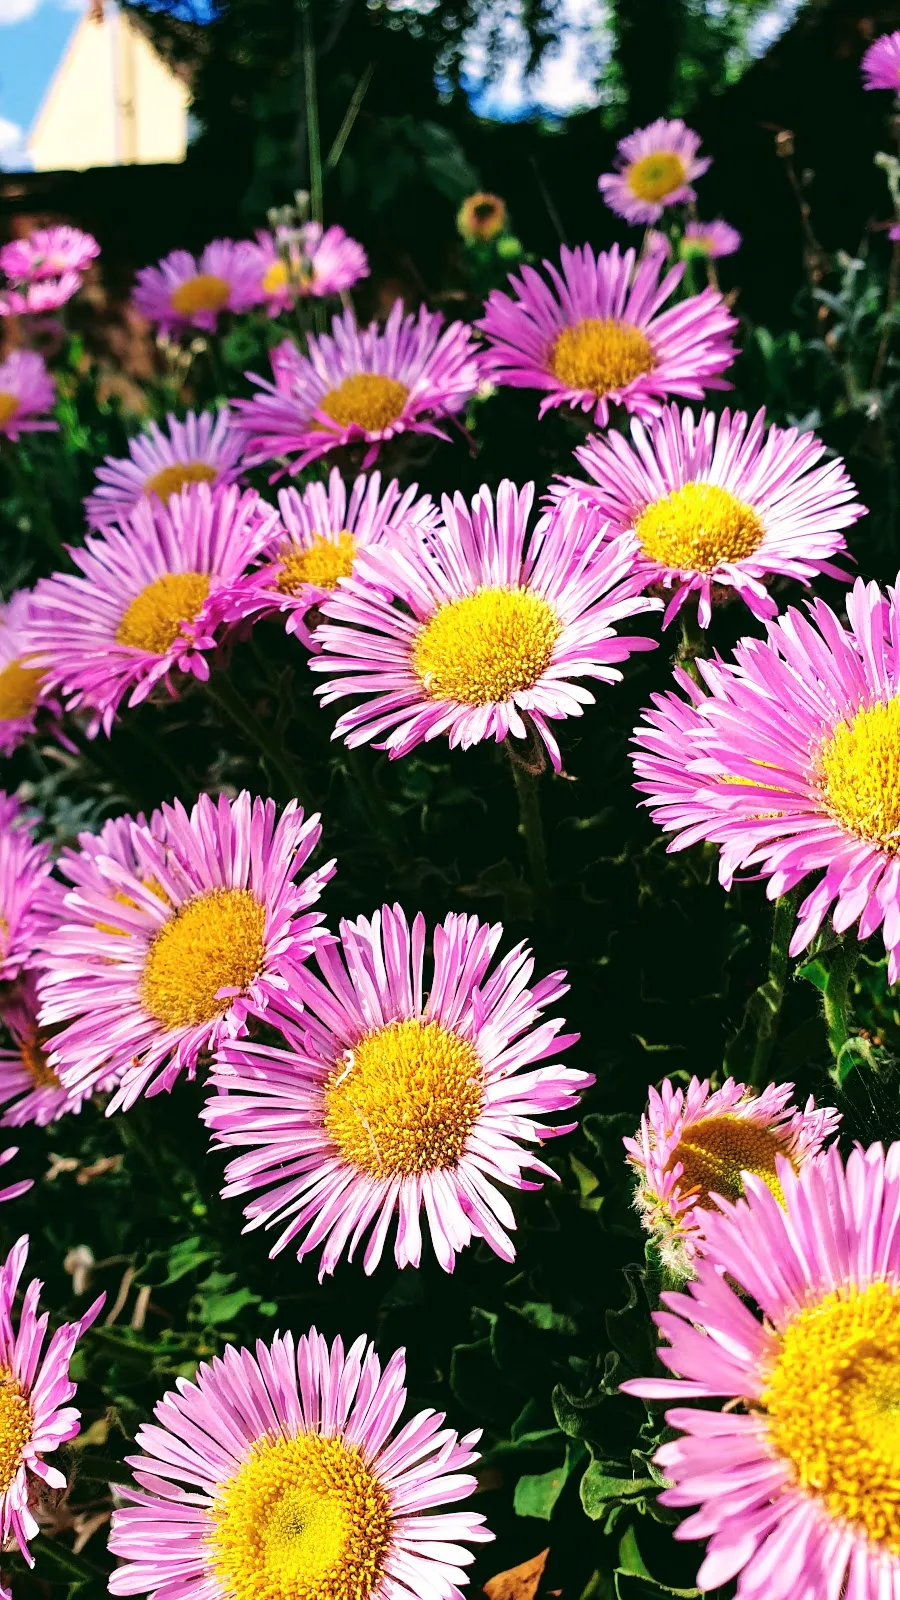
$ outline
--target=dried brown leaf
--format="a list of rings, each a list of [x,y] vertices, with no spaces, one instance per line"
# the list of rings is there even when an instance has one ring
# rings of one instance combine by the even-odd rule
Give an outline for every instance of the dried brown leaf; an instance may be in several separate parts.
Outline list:
[[[490,1579],[484,1586],[483,1592],[486,1600],[534,1600],[545,1568],[549,1553],[549,1547],[531,1559]]]

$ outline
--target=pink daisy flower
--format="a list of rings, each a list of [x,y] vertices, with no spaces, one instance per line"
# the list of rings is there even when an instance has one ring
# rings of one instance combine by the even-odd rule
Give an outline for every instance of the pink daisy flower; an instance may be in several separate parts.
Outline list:
[[[127,458],[107,457],[97,470],[99,486],[84,502],[89,524],[100,528],[128,516],[143,499],[154,496],[166,502],[190,483],[208,483],[212,489],[229,483],[238,476],[241,445],[226,411],[188,412],[182,422],[169,412],[166,421],[166,432],[154,421],[129,442]]]
[[[22,1195],[33,1187],[33,1179],[18,1180],[19,1181],[0,1190],[0,1203],[15,1199]],[[0,1153],[0,1167],[7,1165],[19,1152],[19,1147],[13,1146],[6,1149]],[[0,1587],[0,1598],[3,1594],[2,1586]]]
[[[64,693],[70,708],[87,707],[94,713],[92,731],[101,726],[108,735],[122,700],[131,706],[145,699],[159,682],[176,694],[172,676],[181,672],[205,681],[209,675],[208,652],[214,648],[221,615],[218,598],[269,544],[278,514],[251,491],[242,493],[235,485],[212,491],[207,483],[193,483],[163,504],[157,499],[139,501],[129,517],[86,539],[84,547],[69,549],[79,574],[57,574],[40,582],[34,593],[34,621],[30,636],[35,661]]]
[[[863,85],[866,90],[888,89],[900,94],[900,29],[889,34],[882,35],[871,44],[862,57],[861,66],[863,77]]]
[[[0,1046],[0,1104],[6,1107],[1,1120],[4,1126],[18,1127],[31,1123],[44,1127],[69,1113],[79,1112],[90,1091],[74,1092],[63,1086],[57,1072],[48,1061],[48,1036],[37,1020],[39,1007],[36,981],[32,972],[24,972],[11,995],[0,1004],[0,1017],[11,1040],[11,1046]],[[111,1074],[95,1086],[100,1091],[112,1089],[115,1077]]]
[[[137,866],[131,867],[120,855],[87,851],[77,872],[65,856],[60,867],[77,885],[65,896],[60,924],[43,939],[45,971],[40,982],[40,1025],[53,1031],[48,1060],[67,1088],[82,1095],[93,1092],[112,1073],[122,1080],[107,1111],[129,1107],[141,1094],[168,1091],[182,1070],[193,1078],[199,1057],[228,1035],[242,1034],[249,1010],[259,1012],[296,980],[298,968],[315,946],[321,914],[309,911],[335,870],[331,861],[297,882],[297,876],[321,838],[318,816],[307,819],[293,801],[277,819],[275,804],[243,793],[234,801],[202,795],[189,814],[177,800],[148,824],[132,821],[129,841]]]
[[[15,349],[0,365],[0,438],[4,435],[16,442],[22,433],[32,431],[55,431],[59,425],[45,414],[53,410],[56,400],[55,386],[43,359],[37,352]]]
[[[299,491],[292,486],[279,492],[278,501],[281,523],[262,565],[236,582],[229,596],[229,617],[240,618],[256,613],[283,612],[286,616],[286,629],[309,645],[308,612],[316,610],[343,578],[351,576],[360,550],[376,544],[389,544],[409,529],[433,529],[438,514],[429,495],[419,496],[416,483],[401,492],[397,479],[389,480],[382,495],[380,472],[356,477],[349,494],[338,468],[333,468],[327,484],[315,481]]]
[[[17,1328],[12,1318],[20,1280],[26,1263],[29,1243],[27,1236],[19,1239],[0,1268],[0,1370],[4,1376],[0,1396],[0,1543],[5,1549],[14,1541],[30,1567],[34,1564],[28,1544],[40,1530],[30,1508],[42,1485],[50,1489],[65,1489],[68,1483],[63,1473],[44,1459],[79,1432],[80,1412],[68,1404],[77,1391],[69,1376],[69,1365],[79,1338],[98,1314],[106,1297],[100,1296],[80,1320],[59,1325],[44,1348],[50,1315],[37,1313],[41,1282],[33,1279],[22,1296]]]
[[[10,241],[0,249],[0,269],[11,282],[18,283],[29,283],[57,277],[69,272],[83,272],[100,253],[100,245],[90,234],[68,224],[35,229],[29,236]]]
[[[224,1196],[259,1194],[245,1209],[248,1227],[280,1228],[271,1256],[296,1241],[298,1260],[321,1247],[320,1277],[332,1272],[345,1250],[350,1259],[368,1232],[364,1268],[371,1274],[382,1256],[391,1221],[398,1218],[394,1255],[398,1267],[421,1263],[423,1209],[436,1257],[445,1271],[452,1272],[457,1252],[482,1237],[502,1259],[513,1261],[515,1216],[500,1187],[540,1187],[523,1175],[557,1176],[528,1149],[575,1126],[553,1126],[545,1117],[573,1107],[593,1076],[562,1065],[554,1058],[579,1038],[561,1033],[562,1019],[541,1020],[544,1009],[569,991],[561,971],[529,987],[534,965],[530,950],[520,943],[495,967],[492,962],[504,929],[451,913],[433,933],[433,956],[426,969],[427,924],[420,914],[410,926],[401,907],[385,907],[369,921],[341,922],[339,946],[323,941],[315,951],[321,978],[306,968],[270,1019],[282,1032],[285,1046],[223,1042],[211,1081],[220,1091],[203,1112],[221,1147],[245,1150],[228,1164]]]
[[[900,1592],[900,1515],[896,1485],[896,1390],[900,1345],[900,1145],[854,1149],[844,1167],[836,1145],[796,1173],[786,1158],[777,1162],[782,1204],[759,1177],[746,1177],[746,1197],[707,1215],[705,1253],[686,1292],[662,1294],[665,1309],[655,1316],[661,1339],[660,1360],[678,1377],[634,1380],[622,1386],[628,1393],[677,1403],[665,1420],[680,1435],[657,1451],[655,1462],[671,1484],[659,1498],[668,1506],[700,1508],[676,1529],[676,1538],[708,1541],[696,1584],[707,1592],[738,1578],[738,1600],[890,1600]],[[718,1411],[701,1402],[726,1402]]]
[[[704,839],[720,845],[720,881],[727,887],[741,867],[768,879],[768,897],[777,899],[814,872],[818,877],[801,905],[789,953],[796,956],[809,945],[828,913],[839,935],[857,923],[860,941],[882,928],[891,984],[900,974],[900,592],[857,580],[847,600],[848,627],[820,598],[808,604],[808,617],[794,609],[767,625],[768,639],[741,641],[733,664],[698,660],[705,688],[694,687],[687,702],[675,694],[658,696],[636,732],[635,771],[655,821],[675,835],[670,850]]]
[[[234,401],[235,425],[246,435],[245,465],[253,466],[282,457],[295,457],[289,471],[293,474],[340,445],[366,443],[364,468],[372,464],[382,443],[402,432],[425,432],[445,440],[448,434],[438,425],[462,410],[480,383],[479,360],[469,326],[459,321],[444,327],[443,317],[422,307],[417,314],[404,315],[403,303],[397,300],[382,328],[376,322],[359,329],[352,309],[333,319],[331,335],[309,336],[309,356],[273,354],[274,384],[248,374],[261,391],[251,399]]]
[[[615,172],[599,176],[598,186],[608,207],[631,223],[653,223],[661,217],[666,206],[694,200],[696,195],[691,183],[711,166],[711,158],[699,158],[700,137],[679,119],[659,118],[645,128],[636,130],[618,142]]]
[[[31,282],[19,289],[13,289],[0,292],[0,316],[27,315],[42,315],[59,309],[70,300],[80,288],[83,280],[79,271],[67,270],[57,278],[47,278]]]
[[[492,1538],[479,1513],[443,1509],[475,1492],[476,1478],[466,1470],[475,1462],[480,1429],[460,1438],[437,1412],[422,1410],[395,1433],[407,1401],[404,1351],[394,1353],[383,1372],[373,1346],[360,1337],[346,1352],[339,1337],[331,1345],[313,1329],[296,1343],[290,1333],[256,1344],[256,1353],[231,1347],[167,1394],[155,1409],[156,1425],[140,1428],[135,1440],[145,1453],[129,1460],[141,1489],[124,1492],[131,1503],[114,1513],[109,1547],[124,1563],[108,1580],[113,1595],[152,1594],[156,1600],[254,1600],[262,1595],[339,1596],[348,1600],[459,1600],[473,1554],[466,1546]]]
[[[173,251],[154,266],[144,268],[137,273],[132,298],[134,308],[163,332],[178,331],[191,327],[208,332],[215,331],[220,315],[226,312],[243,312],[258,302],[260,296],[255,248],[249,242],[220,239],[209,243],[198,258],[182,249]]]
[[[786,1158],[793,1170],[799,1171],[837,1131],[841,1113],[830,1107],[817,1107],[811,1096],[802,1112],[791,1103],[793,1084],[769,1085],[760,1093],[729,1078],[713,1093],[708,1082],[692,1077],[685,1091],[664,1080],[659,1091],[650,1087],[648,1107],[635,1138],[622,1141],[639,1180],[634,1201],[646,1228],[654,1237],[664,1262],[670,1271],[686,1277],[704,1244],[705,1220],[719,1195],[734,1200],[744,1193],[744,1174],[749,1171],[766,1183],[778,1199],[782,1199],[776,1169],[779,1158]]]
[[[742,242],[742,235],[726,222],[718,219],[707,223],[696,221],[687,221],[681,241],[681,252],[684,257],[696,256],[713,259],[729,256],[737,252]]]
[[[55,702],[42,698],[43,676],[41,669],[33,664],[31,635],[36,613],[32,594],[24,589],[14,592],[7,603],[0,606],[0,755],[7,757],[36,730],[39,716],[52,714],[59,709]]]
[[[840,459],[825,461],[826,447],[813,434],[767,425],[763,409],[750,421],[745,413],[693,413],[672,405],[648,425],[633,421],[631,444],[619,433],[591,437],[574,455],[594,483],[588,485],[567,477],[557,495],[568,492],[597,509],[613,534],[632,533],[638,541],[638,565],[644,582],[673,591],[663,622],[667,626],[691,593],[698,595],[700,626],[708,627],[714,587],[733,588],[757,617],[773,617],[778,610],[766,583],[776,576],[808,583],[821,573],[846,580],[848,576],[829,559],[847,552],[842,531],[866,512]]]
[[[370,273],[364,248],[335,224],[324,231],[320,223],[309,222],[297,229],[279,228],[274,232],[257,231],[257,269],[260,291],[271,317],[290,309],[298,298],[323,298],[345,292]]]
[[[373,545],[359,552],[354,571],[324,603],[313,643],[323,652],[310,663],[329,678],[317,692],[325,705],[350,695],[365,698],[339,718],[334,734],[353,746],[387,735],[379,746],[398,758],[425,741],[446,734],[451,745],[466,748],[485,739],[527,738],[531,724],[546,747],[556,770],[562,769],[559,749],[548,723],[581,713],[595,698],[580,678],[612,683],[622,679],[618,665],[634,651],[653,649],[656,641],[615,632],[622,619],[658,608],[660,603],[640,594],[632,539],[605,540],[605,525],[574,500],[527,531],[535,485],[519,490],[508,480],[501,483],[495,501],[484,486],[468,506],[460,494],[442,501],[443,525],[395,546]]]
[[[51,866],[49,845],[32,841],[26,818],[18,808],[9,804],[9,797],[0,793],[0,800],[4,801],[0,832],[0,983],[15,979],[24,968],[32,963],[45,925],[49,894],[48,883]]]
[[[683,263],[665,271],[661,253],[652,251],[637,263],[634,250],[594,253],[588,245],[572,250],[561,248],[561,268],[543,262],[550,284],[528,265],[510,279],[516,298],[494,289],[487,299],[484,318],[476,324],[492,346],[483,362],[488,376],[498,383],[547,391],[539,412],[564,404],[592,412],[599,427],[608,425],[610,405],[618,404],[642,416],[655,415],[668,394],[700,400],[705,390],[731,387],[720,378],[736,354],[730,336],[737,325],[719,292],[711,288],[663,310],[683,275]]]

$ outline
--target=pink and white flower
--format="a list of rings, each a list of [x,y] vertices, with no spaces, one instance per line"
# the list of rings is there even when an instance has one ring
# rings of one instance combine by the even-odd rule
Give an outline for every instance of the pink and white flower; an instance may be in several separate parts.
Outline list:
[[[900,95],[900,29],[888,34],[882,35],[871,44],[862,57],[861,66],[864,88],[868,90],[889,89]]]
[[[506,479],[495,497],[483,486],[469,506],[460,494],[442,501],[442,523],[400,544],[370,546],[358,553],[354,571],[322,604],[311,667],[329,680],[318,691],[324,705],[352,695],[363,700],[339,718],[335,731],[350,747],[376,740],[396,758],[423,742],[445,735],[451,745],[467,748],[483,740],[526,739],[533,727],[558,771],[562,760],[550,723],[582,713],[595,699],[583,678],[609,684],[621,680],[620,664],[633,652],[655,648],[655,640],[616,631],[624,619],[659,608],[660,603],[642,595],[634,570],[634,539],[607,540],[605,523],[574,501],[528,530],[535,485],[520,490]]]
[[[279,228],[274,232],[257,231],[257,269],[261,296],[267,305],[271,317],[291,308],[300,298],[322,298],[344,293],[369,274],[368,261],[363,247],[336,224],[324,230],[321,224],[310,221],[298,228]]]
[[[314,1329],[297,1343],[289,1332],[254,1350],[229,1348],[164,1397],[155,1410],[155,1424],[141,1428],[135,1438],[144,1453],[129,1459],[139,1487],[114,1514],[109,1549],[123,1561],[108,1582],[115,1595],[152,1594],[156,1600],[223,1600],[265,1593],[339,1594],[364,1600],[459,1600],[473,1554],[466,1546],[492,1538],[478,1513],[443,1509],[475,1492],[476,1478],[466,1470],[475,1462],[480,1429],[460,1438],[437,1412],[422,1410],[396,1432],[406,1403],[405,1352],[396,1351],[383,1371],[373,1346],[360,1337],[346,1352],[339,1337],[330,1345]]]
[[[708,627],[714,587],[732,588],[759,618],[775,616],[778,607],[767,586],[777,577],[809,584],[819,573],[847,580],[847,575],[831,558],[848,554],[843,531],[866,512],[840,458],[826,460],[826,447],[814,434],[768,426],[762,409],[751,419],[743,412],[699,413],[672,405],[647,425],[637,418],[631,425],[632,442],[617,433],[591,437],[574,455],[591,480],[590,485],[566,476],[552,493],[555,500],[573,494],[608,520],[610,535],[632,534],[638,542],[637,562],[644,582],[672,591],[663,622],[667,626],[691,594],[697,597],[701,627]]]
[[[26,590],[17,590],[5,605],[0,605],[0,755],[7,757],[34,733],[42,716],[52,721],[59,710],[58,704],[42,694],[45,676],[32,659],[32,631],[36,614],[32,594]]]
[[[178,332],[191,327],[211,333],[216,330],[220,316],[226,312],[243,312],[258,303],[260,296],[255,248],[250,242],[219,239],[208,244],[198,258],[183,249],[174,250],[155,265],[140,270],[137,274],[132,298],[135,309],[165,333]]]
[[[422,307],[417,314],[405,315],[402,302],[397,300],[382,328],[376,322],[360,329],[352,309],[333,319],[331,335],[309,336],[307,357],[290,347],[272,353],[274,383],[249,373],[259,392],[252,399],[234,401],[235,425],[246,438],[245,466],[283,460],[293,475],[340,445],[365,444],[364,468],[372,464],[382,443],[404,432],[424,432],[446,440],[442,423],[459,413],[477,389],[481,376],[477,351],[468,325],[458,321],[445,326],[443,317]]]
[[[654,250],[638,262],[634,250],[595,253],[588,245],[572,250],[562,247],[559,268],[544,260],[545,278],[528,264],[509,279],[515,297],[494,289],[487,299],[484,317],[477,324],[491,346],[482,363],[487,377],[500,384],[546,391],[539,410],[566,405],[593,413],[597,425],[606,428],[612,404],[645,417],[657,414],[669,394],[700,400],[706,390],[731,387],[721,377],[736,353],[730,337],[737,325],[718,290],[708,288],[665,309],[684,273],[683,262],[666,271],[663,257]]]
[[[534,964],[529,948],[520,944],[494,966],[503,928],[451,913],[432,934],[433,956],[426,964],[427,926],[421,914],[410,924],[400,906],[385,907],[371,918],[340,924],[340,943],[322,942],[315,952],[321,978],[305,968],[268,1018],[283,1034],[284,1045],[223,1041],[211,1081],[219,1092],[203,1112],[221,1147],[244,1151],[229,1162],[224,1196],[256,1194],[245,1210],[249,1228],[279,1228],[271,1255],[296,1242],[299,1259],[321,1247],[320,1276],[332,1272],[344,1252],[351,1256],[368,1233],[363,1266],[370,1274],[381,1258],[392,1219],[398,1218],[394,1254],[398,1267],[421,1263],[423,1210],[438,1262],[452,1272],[457,1252],[479,1237],[507,1262],[514,1259],[515,1216],[502,1189],[536,1187],[525,1175],[556,1176],[529,1148],[572,1129],[549,1124],[547,1115],[571,1109],[594,1078],[554,1059],[579,1037],[560,1033],[562,1019],[542,1020],[543,1010],[567,992],[564,973],[556,972],[530,987]]]
[[[692,201],[697,197],[691,183],[709,168],[712,159],[699,157],[700,136],[678,119],[659,118],[645,128],[636,130],[618,142],[615,172],[601,176],[598,181],[600,191],[610,208],[628,221],[636,224],[657,222],[667,206]]]
[[[786,1157],[777,1161],[781,1203],[761,1178],[746,1176],[746,1197],[707,1213],[705,1252],[685,1293],[663,1293],[663,1308],[654,1318],[660,1333],[659,1358],[677,1377],[629,1380],[626,1393],[674,1403],[665,1420],[677,1436],[657,1450],[655,1462],[670,1484],[659,1498],[666,1506],[698,1508],[674,1530],[677,1539],[707,1541],[696,1583],[701,1591],[715,1590],[736,1578],[738,1600],[890,1600],[900,1592],[895,1423],[892,1406],[900,1348],[900,1145],[855,1148],[844,1166],[836,1144],[796,1173]]]
[[[51,869],[49,845],[32,840],[27,817],[10,797],[0,792],[2,811],[0,815],[0,982],[7,982],[18,977],[21,971],[32,963],[45,926],[49,892],[48,882]]]
[[[19,284],[31,283],[59,277],[70,272],[84,272],[100,254],[100,247],[96,239],[90,234],[70,225],[58,225],[35,230],[26,237],[12,240],[0,248],[0,269],[11,282]]]
[[[132,820],[127,843],[135,864],[131,865],[119,839],[115,853],[102,854],[91,844],[76,869],[70,855],[61,858],[60,868],[75,885],[65,897],[57,926],[44,938],[40,1025],[53,1031],[48,1058],[65,1087],[81,1095],[94,1092],[112,1073],[121,1080],[107,1112],[127,1108],[142,1094],[169,1091],[181,1072],[194,1077],[201,1052],[213,1049],[224,1037],[243,1033],[249,1011],[260,1012],[296,982],[298,968],[316,945],[321,915],[310,910],[335,869],[330,861],[299,881],[297,876],[321,838],[318,816],[307,819],[294,801],[277,817],[275,803],[242,793],[234,801],[202,795],[189,814],[178,800],[150,821]]]
[[[0,365],[0,438],[4,435],[15,443],[23,432],[38,431],[55,431],[59,425],[47,415],[56,405],[56,392],[54,384],[40,353],[15,348]]]
[[[80,288],[83,280],[79,271],[67,270],[57,278],[45,278],[27,283],[21,287],[0,292],[0,316],[43,315],[58,310],[71,299]]]
[[[36,980],[33,970],[26,970],[20,977],[11,994],[0,1003],[0,1019],[10,1039],[10,1045],[0,1045],[0,1105],[5,1106],[0,1122],[7,1127],[18,1127],[33,1123],[41,1128],[67,1114],[79,1112],[89,1092],[73,1092],[62,1084],[57,1072],[49,1063],[48,1038],[38,1019],[39,1004]],[[98,1092],[113,1088],[116,1075],[110,1074],[96,1085]]]
[[[154,421],[128,442],[128,458],[107,457],[97,469],[98,488],[85,500],[85,509],[90,526],[101,528],[127,517],[142,500],[154,496],[166,502],[190,483],[208,483],[213,490],[233,481],[238,476],[242,443],[233,430],[227,411],[188,412],[182,421],[169,412],[165,431]]]
[[[34,594],[34,620],[30,636],[34,661],[66,698],[70,710],[84,706],[93,713],[91,732],[101,727],[108,735],[123,699],[130,706],[143,701],[159,683],[175,695],[177,674],[191,675],[203,681],[209,678],[208,653],[217,646],[217,630],[222,620],[219,596],[254,562],[270,542],[278,514],[251,491],[241,493],[236,484],[212,491],[207,483],[193,483],[163,504],[156,498],[141,500],[126,518],[85,539],[84,547],[69,550],[78,574],[60,573],[39,582]]]
[[[717,219],[707,223],[693,220],[686,223],[681,242],[681,252],[684,257],[698,256],[703,258],[716,259],[728,256],[737,252],[742,242],[742,235],[725,221]]]

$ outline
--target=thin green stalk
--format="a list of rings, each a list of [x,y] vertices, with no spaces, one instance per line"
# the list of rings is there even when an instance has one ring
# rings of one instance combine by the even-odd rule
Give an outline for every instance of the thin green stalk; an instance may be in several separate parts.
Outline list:
[[[324,220],[323,203],[323,180],[317,98],[316,63],[310,0],[301,0],[301,10],[303,26],[303,61],[307,143],[310,185],[310,213],[312,220],[322,224]]]
[[[298,798],[305,811],[313,811],[317,808],[311,803],[303,781],[284,751],[276,748],[268,736],[265,728],[250,706],[224,673],[212,674],[207,686],[210,696],[244,737],[257,748],[267,765],[280,776],[290,798]]]
[[[363,751],[358,748],[345,747],[344,755],[352,782],[357,786],[360,809],[378,834],[392,867],[400,871],[408,865],[408,856],[396,819],[378,788]]]
[[[852,1054],[846,1048],[853,1038],[851,1030],[850,986],[860,954],[860,943],[853,935],[845,937],[832,953],[823,993],[824,1011],[828,1041],[834,1061],[834,1076],[838,1084],[842,1084],[852,1067]]]
[[[681,628],[681,641],[677,655],[678,662],[699,685],[702,681],[697,664],[697,658],[706,654],[706,644],[704,631],[700,626],[698,617],[699,599],[693,595],[688,595],[680,610]]]
[[[361,107],[375,72],[375,62],[370,62],[364,70],[355,88],[348,105],[347,110],[324,163],[324,173],[328,174],[336,168]]]
[[[507,741],[511,769],[516,791],[519,810],[519,830],[524,836],[532,884],[537,904],[546,912],[551,904],[551,884],[548,870],[546,846],[540,802],[539,775],[530,765],[523,763]]]
[[[750,1066],[747,1076],[750,1085],[761,1087],[766,1080],[767,1069],[776,1041],[790,964],[789,949],[800,890],[796,889],[776,900],[775,904],[767,979],[752,997],[747,1009],[747,1024],[753,1029],[755,1040]]]

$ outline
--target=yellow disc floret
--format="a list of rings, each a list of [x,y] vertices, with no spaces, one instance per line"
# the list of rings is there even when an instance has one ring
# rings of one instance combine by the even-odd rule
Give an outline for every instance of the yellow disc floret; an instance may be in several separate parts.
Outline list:
[[[472,1045],[437,1022],[411,1019],[392,1023],[365,1035],[336,1065],[325,1090],[325,1129],[347,1161],[374,1177],[407,1176],[456,1167],[463,1153],[466,1140],[481,1110],[483,1098],[483,1068]]]
[[[436,699],[447,699],[470,705],[502,703],[518,692],[533,686],[549,666],[555,644],[562,631],[562,623],[548,600],[526,589],[485,588],[440,607],[415,638],[411,661],[427,695]]]
[[[9,1369],[0,1367],[0,1494],[5,1494],[12,1484],[22,1459],[22,1454],[32,1435],[33,1421],[30,1404],[20,1385]]]
[[[714,1193],[734,1202],[743,1195],[742,1172],[749,1172],[762,1179],[778,1199],[782,1200],[782,1191],[776,1175],[776,1155],[787,1155],[784,1141],[768,1128],[749,1120],[726,1113],[701,1120],[687,1127],[669,1161],[669,1167],[682,1162],[684,1170],[677,1184],[682,1197],[690,1195],[694,1204],[707,1209],[713,1206],[709,1194]]]
[[[657,202],[676,192],[684,185],[686,174],[684,163],[678,155],[670,151],[661,151],[642,158],[630,164],[625,171],[626,181],[633,194],[641,201]]]
[[[285,545],[279,553],[279,567],[276,583],[281,593],[297,594],[305,584],[328,590],[336,587],[339,578],[351,576],[356,545],[351,533],[343,529],[332,537],[316,534],[308,548],[300,549],[291,544]]]
[[[777,1452],[790,1462],[795,1483],[822,1500],[833,1517],[845,1520],[895,1555],[900,1555],[900,1288],[878,1281],[860,1290],[852,1285],[835,1291],[791,1318],[780,1336],[779,1347],[761,1400],[768,1414],[770,1439]]]
[[[199,274],[190,278],[173,290],[171,297],[171,307],[180,315],[188,317],[200,312],[218,312],[226,306],[231,292],[229,282],[216,274]]]
[[[48,1037],[43,1031],[39,1030],[20,1041],[19,1050],[22,1063],[32,1080],[35,1088],[60,1088],[60,1080],[54,1068],[49,1065],[47,1052],[44,1046]]]
[[[715,484],[691,482],[647,507],[636,520],[635,530],[645,555],[664,566],[676,569],[709,573],[722,563],[736,563],[753,554],[764,540],[765,530],[756,511],[727,490]]]
[[[20,400],[18,396],[5,391],[0,391],[0,426],[7,424],[14,418],[20,408]]]
[[[17,657],[0,670],[0,721],[13,721],[29,716],[37,700],[42,675],[40,670],[29,666]]]
[[[208,574],[198,572],[167,573],[152,582],[131,601],[121,619],[115,634],[117,643],[161,656],[171,647],[182,631],[184,624],[194,621],[199,614],[209,594],[210,579]]]
[[[264,292],[268,294],[277,294],[283,291],[288,285],[288,270],[287,263],[280,257],[271,263],[262,277],[261,286]]]
[[[854,835],[894,854],[900,847],[900,697],[863,709],[838,725],[819,751],[819,777],[825,806],[832,816]]]
[[[235,996],[216,997],[221,988],[244,993],[262,968],[265,955],[265,908],[248,889],[215,889],[186,902],[172,919],[163,924],[150,945],[140,984],[140,998],[146,1010],[168,1029],[210,1022],[222,1014]]]
[[[359,373],[346,378],[335,388],[324,394],[319,402],[319,408],[341,427],[357,426],[368,432],[380,432],[400,417],[409,394],[409,388],[397,380],[378,374]]]
[[[155,495],[165,502],[172,495],[177,493],[187,485],[197,483],[212,483],[218,475],[216,468],[207,462],[196,461],[175,464],[162,468],[146,480],[144,486],[144,494]]]
[[[654,370],[656,359],[650,341],[637,326],[611,318],[586,318],[562,329],[556,338],[549,355],[549,365],[555,376],[569,389],[593,391],[598,397],[623,388],[635,379]]]
[[[221,1490],[210,1511],[209,1562],[223,1593],[236,1600],[368,1600],[378,1583],[392,1534],[389,1496],[363,1460],[357,1447],[313,1433],[292,1438],[262,1441]]]

